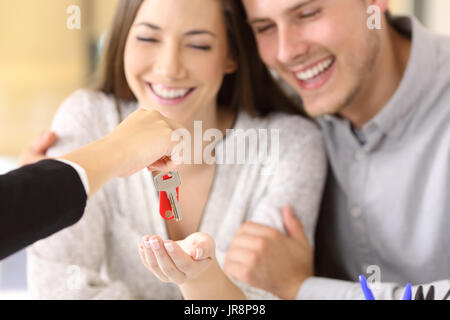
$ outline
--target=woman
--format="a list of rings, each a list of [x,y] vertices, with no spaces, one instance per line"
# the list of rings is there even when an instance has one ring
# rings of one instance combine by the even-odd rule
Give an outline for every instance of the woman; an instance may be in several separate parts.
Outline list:
[[[29,280],[31,292],[41,298],[86,299],[182,299],[182,293],[176,285],[163,283],[143,266],[135,249],[144,234],[152,234],[175,241],[184,240],[185,244],[197,236],[214,235],[216,262],[221,265],[232,237],[242,223],[249,220],[270,225],[283,231],[280,208],[290,203],[303,223],[311,244],[325,176],[326,161],[321,135],[314,125],[299,115],[298,109],[283,94],[259,59],[251,31],[236,13],[242,12],[236,1],[204,0],[122,0],[119,5],[112,29],[103,67],[104,79],[99,91],[78,91],[64,102],[54,120],[53,129],[60,139],[49,155],[61,154],[108,132],[139,105],[144,105],[179,123],[193,134],[195,121],[201,121],[203,129],[219,129],[224,139],[217,142],[216,151],[231,138],[225,134],[227,129],[279,129],[279,163],[272,175],[264,174],[265,164],[182,164],[177,169],[181,177],[180,205],[183,216],[182,222],[165,221],[158,213],[159,202],[153,181],[153,173],[141,172],[129,178],[108,183],[88,204],[85,216],[77,225],[35,245],[30,249]],[[276,298],[266,292],[238,284],[248,298]]]

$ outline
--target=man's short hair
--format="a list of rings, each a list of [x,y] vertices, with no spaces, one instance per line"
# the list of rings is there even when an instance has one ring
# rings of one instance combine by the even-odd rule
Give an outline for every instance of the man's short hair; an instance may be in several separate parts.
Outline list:
[[[390,23],[394,20],[393,19],[392,15],[389,9],[385,11],[385,16],[388,23],[388,24],[392,24]]]

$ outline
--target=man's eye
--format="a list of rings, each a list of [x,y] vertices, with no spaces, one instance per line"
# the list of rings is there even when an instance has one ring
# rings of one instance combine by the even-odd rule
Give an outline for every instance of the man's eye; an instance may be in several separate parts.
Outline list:
[[[263,27],[257,28],[256,27],[256,32],[259,34],[261,34],[269,30],[274,27],[273,23],[272,25],[268,25]]]
[[[137,40],[140,41],[145,42],[149,42],[153,43],[160,42],[157,39],[153,38],[147,38],[141,37],[137,37]]]

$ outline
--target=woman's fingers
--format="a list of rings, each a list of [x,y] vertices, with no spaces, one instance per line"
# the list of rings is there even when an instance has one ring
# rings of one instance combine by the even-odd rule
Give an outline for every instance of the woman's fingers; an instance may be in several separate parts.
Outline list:
[[[179,270],[166,250],[163,242],[158,236],[154,236],[149,241],[153,251],[154,256],[155,256],[160,269],[164,275],[168,278],[173,282],[178,283],[182,283],[186,280],[186,276],[183,272]]]
[[[145,266],[155,274],[162,282],[172,282],[181,284],[203,272],[208,267],[215,256],[215,244],[213,239],[209,235],[201,233],[195,233],[183,240],[175,242],[171,241],[164,242],[157,236],[145,236],[139,250],[141,259]]]
[[[170,256],[172,260],[178,269],[185,274],[189,274],[191,270],[193,261],[191,257],[185,252],[184,252],[176,242],[172,241],[166,241],[164,244],[166,250]]]
[[[142,243],[139,248],[139,253],[142,261],[145,266],[161,281],[166,282],[170,282],[170,279],[163,273],[159,267],[159,265],[151,247],[149,240],[150,237],[146,236],[143,241],[143,245]]]
[[[182,249],[191,256],[194,260],[202,260],[215,257],[215,241],[209,234],[197,232],[189,236],[183,240],[178,242]]]
[[[209,265],[210,260],[207,257],[198,259],[198,261],[194,260],[195,257],[193,257],[183,250],[176,242],[170,241],[165,241],[165,247],[171,258],[179,270],[189,277],[196,275],[205,269],[207,265]],[[196,252],[195,248],[193,248],[192,252]],[[203,249],[199,248],[202,253]]]
[[[139,246],[139,255],[141,259],[141,261],[144,265],[146,268],[150,269],[150,268],[147,262],[144,254],[144,250],[145,250],[143,245],[141,243]]]
[[[177,164],[173,161],[172,161],[170,157],[166,156],[165,156],[153,163],[149,166],[146,168],[150,171],[154,171],[165,172],[175,170],[175,169],[177,166]]]

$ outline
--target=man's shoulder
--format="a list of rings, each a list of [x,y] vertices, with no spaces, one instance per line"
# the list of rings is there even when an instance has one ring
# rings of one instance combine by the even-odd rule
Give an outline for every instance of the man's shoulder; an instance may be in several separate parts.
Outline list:
[[[436,44],[436,49],[437,65],[440,78],[447,81],[450,85],[450,36],[446,35],[435,35],[434,40]]]
[[[450,35],[433,34],[432,38],[434,43],[435,57],[434,68],[428,83],[422,85],[430,86],[426,93],[432,101],[428,101],[433,109],[435,110],[439,109],[440,118],[450,120],[450,107],[449,109],[450,101]]]

